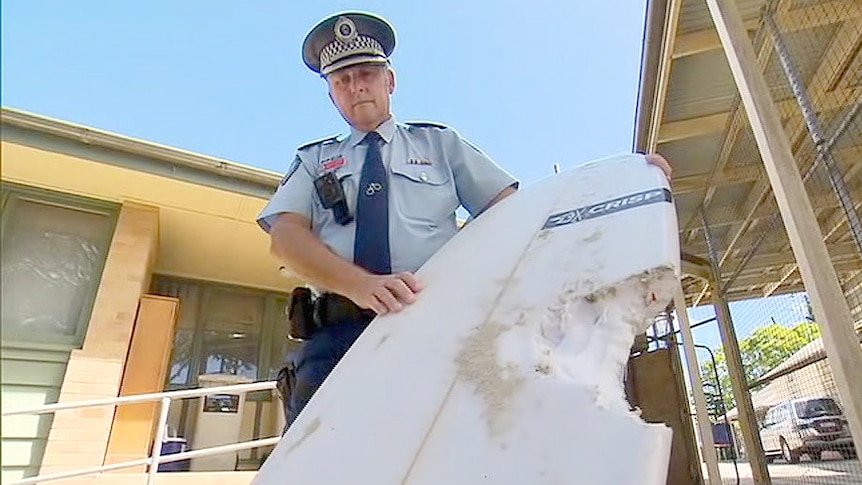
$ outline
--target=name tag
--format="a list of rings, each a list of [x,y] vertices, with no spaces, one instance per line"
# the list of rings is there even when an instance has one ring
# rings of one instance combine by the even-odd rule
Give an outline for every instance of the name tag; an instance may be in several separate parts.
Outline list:
[[[341,155],[336,155],[338,156],[323,160],[319,163],[320,171],[323,172],[327,172],[335,170],[343,166],[347,163],[346,159]]]

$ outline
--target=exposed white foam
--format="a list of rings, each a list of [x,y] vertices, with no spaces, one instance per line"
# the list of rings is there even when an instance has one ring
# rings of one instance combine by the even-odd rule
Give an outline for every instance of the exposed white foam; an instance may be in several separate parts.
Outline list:
[[[585,294],[574,289],[591,286],[582,282],[563,289],[554,305],[548,307],[540,319],[532,322],[521,321],[505,332],[483,335],[497,340],[498,368],[510,375],[502,375],[497,381],[511,387],[513,369],[526,376],[537,374],[569,383],[594,396],[595,404],[601,408],[629,413],[629,407],[624,398],[622,382],[623,374],[635,336],[645,330],[670,299],[676,284],[676,276],[672,268],[660,268],[655,270],[632,276],[618,284]],[[493,353],[485,358],[495,357]]]

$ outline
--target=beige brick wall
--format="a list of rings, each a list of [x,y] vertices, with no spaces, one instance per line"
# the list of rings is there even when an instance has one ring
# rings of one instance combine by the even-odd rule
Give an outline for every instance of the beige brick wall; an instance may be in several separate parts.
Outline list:
[[[158,208],[126,202],[121,209],[82,349],[72,351],[58,402],[111,398],[118,396],[126,357],[129,348],[140,296],[148,290],[158,246]],[[55,416],[43,459],[41,474],[101,466],[104,459],[114,412],[112,407],[59,411]]]

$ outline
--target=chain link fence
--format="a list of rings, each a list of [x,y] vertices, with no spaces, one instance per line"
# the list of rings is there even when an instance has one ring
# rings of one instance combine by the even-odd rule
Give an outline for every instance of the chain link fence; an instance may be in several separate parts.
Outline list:
[[[711,304],[718,293],[727,300],[749,392],[758,423],[757,430],[773,484],[862,484],[862,471],[843,413],[843,404],[820,337],[822,322],[816,321],[745,110],[737,98],[725,130],[717,165],[726,172],[756,171],[760,175],[732,190],[705,196],[699,216],[682,227],[683,251],[707,257],[718,278],[717,285],[691,276],[682,281],[687,294],[694,296],[689,313],[698,346],[698,361],[724,483],[753,483],[745,462],[751,457],[740,434],[739,410],[731,389],[727,358]],[[773,0],[765,2],[752,42],[804,182],[859,336],[862,331],[862,136],[862,4],[855,2],[802,0]],[[850,383],[862,394],[862,383]]]

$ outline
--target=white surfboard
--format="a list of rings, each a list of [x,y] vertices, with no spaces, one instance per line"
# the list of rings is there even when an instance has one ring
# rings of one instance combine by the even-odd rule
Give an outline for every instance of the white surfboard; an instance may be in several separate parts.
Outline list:
[[[264,464],[253,483],[258,485],[535,484],[665,484],[672,432],[663,425],[645,423],[627,408],[620,379],[635,335],[644,330],[671,299],[678,283],[679,253],[676,216],[664,175],[638,155],[625,155],[592,162],[525,187],[470,223],[416,273],[427,285],[417,302],[398,314],[381,317],[372,322],[321,387]]]

